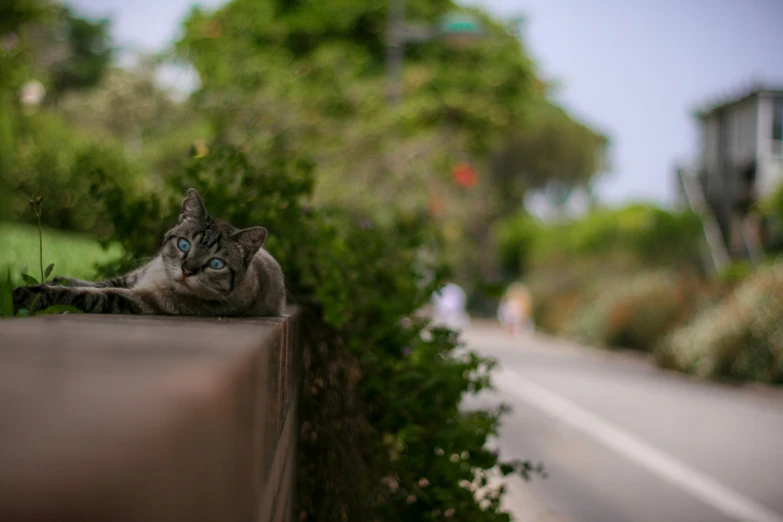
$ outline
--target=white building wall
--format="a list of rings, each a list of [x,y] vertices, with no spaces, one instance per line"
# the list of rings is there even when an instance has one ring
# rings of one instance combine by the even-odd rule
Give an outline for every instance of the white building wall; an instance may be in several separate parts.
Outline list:
[[[757,145],[757,156],[759,160],[759,168],[757,174],[757,185],[759,198],[764,198],[770,195],[783,184],[783,149],[778,145],[777,150],[773,147],[772,136],[773,110],[774,100],[769,96],[762,96],[759,101],[757,126],[759,139]]]
[[[755,159],[757,153],[758,106],[756,97],[731,107],[729,120],[731,128],[730,134],[729,153],[729,159],[731,164],[737,166],[742,166],[747,164]]]
[[[762,199],[783,185],[783,143],[773,147],[772,138],[772,128],[774,99],[772,95],[761,94],[727,108],[724,121],[728,131],[728,146],[726,151],[727,168],[737,168],[736,173],[750,165],[754,158],[757,162],[757,193]],[[707,197],[722,198],[721,191],[734,189],[728,186],[724,187],[720,177],[721,166],[720,135],[720,118],[714,114],[700,121],[701,157],[701,168],[707,172]],[[733,181],[736,174],[728,174],[732,179],[725,182]]]

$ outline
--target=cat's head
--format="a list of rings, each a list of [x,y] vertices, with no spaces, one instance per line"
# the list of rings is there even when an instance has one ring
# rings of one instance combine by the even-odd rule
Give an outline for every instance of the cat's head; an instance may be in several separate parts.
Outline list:
[[[262,246],[267,236],[267,230],[261,226],[240,230],[223,221],[215,219],[207,213],[206,208],[197,190],[190,188],[183,202],[177,225],[166,234],[161,251],[161,257],[172,285],[180,292],[208,299],[222,299],[232,293],[243,280],[254,255]]]

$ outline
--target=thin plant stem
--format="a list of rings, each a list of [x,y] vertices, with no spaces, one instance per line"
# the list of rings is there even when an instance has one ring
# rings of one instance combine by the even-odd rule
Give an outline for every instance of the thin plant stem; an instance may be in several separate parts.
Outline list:
[[[40,293],[36,295],[28,311],[29,314],[32,314],[35,309],[35,307],[40,296]]]

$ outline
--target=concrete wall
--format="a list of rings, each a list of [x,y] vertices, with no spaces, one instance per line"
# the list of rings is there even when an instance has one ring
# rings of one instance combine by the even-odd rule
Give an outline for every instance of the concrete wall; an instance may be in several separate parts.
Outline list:
[[[128,316],[64,315],[0,321],[0,520],[75,522],[79,521],[288,522],[291,518],[297,426],[296,416],[301,346],[299,312],[292,308],[287,318],[233,320]]]

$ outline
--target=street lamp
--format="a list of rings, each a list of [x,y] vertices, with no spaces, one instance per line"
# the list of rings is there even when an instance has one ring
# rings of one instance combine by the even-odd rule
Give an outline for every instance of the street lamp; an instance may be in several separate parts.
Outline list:
[[[390,0],[387,33],[387,68],[388,90],[387,96],[389,105],[393,106],[400,102],[402,87],[402,75],[405,44],[409,42],[418,42],[438,39],[443,41],[451,47],[466,47],[474,44],[483,38],[483,31],[477,19],[468,13],[456,12],[448,14],[442,17],[434,28],[419,24],[405,24],[405,0]]]

